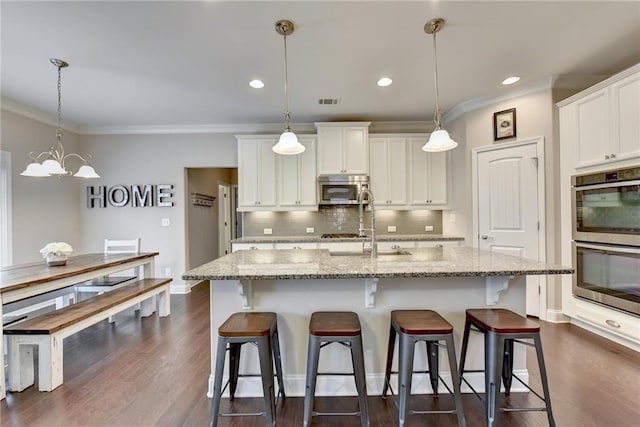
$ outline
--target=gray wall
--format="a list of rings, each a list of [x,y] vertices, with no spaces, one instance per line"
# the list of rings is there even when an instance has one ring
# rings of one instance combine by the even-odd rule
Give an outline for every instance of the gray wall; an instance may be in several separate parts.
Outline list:
[[[51,144],[55,142],[56,128],[52,126],[2,109],[1,120],[0,149],[12,153],[12,222],[13,244],[13,265],[43,260],[38,250],[50,242],[64,241],[70,244],[76,253],[84,252],[81,236],[81,185],[87,180],[71,177],[57,178],[53,177],[43,178],[24,177],[19,175],[30,161],[29,152],[34,151],[38,153],[48,150]],[[81,153],[78,135],[66,130],[63,137],[63,144],[66,152]],[[72,158],[67,165],[68,169],[77,170],[82,163]]]

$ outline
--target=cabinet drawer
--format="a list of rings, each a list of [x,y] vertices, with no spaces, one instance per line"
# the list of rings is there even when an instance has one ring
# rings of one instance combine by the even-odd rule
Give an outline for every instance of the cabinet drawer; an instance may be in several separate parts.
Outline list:
[[[274,244],[270,243],[232,243],[232,253],[240,250],[255,250],[274,249]]]
[[[418,241],[417,243],[417,247],[420,248],[424,248],[445,247],[454,247],[461,246],[461,241],[452,241],[448,240],[444,241],[432,240],[434,241]]]
[[[636,317],[581,300],[576,300],[576,308],[575,317],[579,320],[598,328],[633,341],[640,344],[640,322]]]
[[[405,248],[409,249],[416,248],[416,242],[412,241],[386,241],[384,242],[378,242],[378,250],[382,251],[386,251],[401,248]]]
[[[276,243],[275,245],[275,249],[317,249],[318,245],[317,243],[303,242],[305,243],[297,242],[298,243],[294,242],[290,243]]]
[[[359,251],[363,251],[363,244],[362,240],[357,242],[322,242],[317,245],[321,249],[327,249],[331,252]]]

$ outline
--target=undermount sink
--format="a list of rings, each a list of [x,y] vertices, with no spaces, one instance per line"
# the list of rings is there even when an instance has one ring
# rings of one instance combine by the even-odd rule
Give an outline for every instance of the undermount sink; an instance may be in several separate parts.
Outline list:
[[[365,256],[370,257],[372,252],[354,251],[337,251],[335,252],[330,252],[330,256]],[[411,255],[411,252],[401,249],[394,249],[390,250],[377,250],[377,256],[386,256],[407,255]]]

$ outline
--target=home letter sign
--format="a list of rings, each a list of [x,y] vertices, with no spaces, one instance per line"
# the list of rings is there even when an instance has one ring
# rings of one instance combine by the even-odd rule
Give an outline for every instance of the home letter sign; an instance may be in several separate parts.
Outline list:
[[[148,184],[143,186],[137,185],[133,185],[129,187],[124,185],[115,185],[107,189],[106,186],[87,186],[87,208],[101,207],[104,208],[108,205],[115,207],[122,207],[126,206],[130,203],[132,207],[169,207],[174,206],[174,202],[170,200],[173,196],[173,184],[162,184],[154,185]]]

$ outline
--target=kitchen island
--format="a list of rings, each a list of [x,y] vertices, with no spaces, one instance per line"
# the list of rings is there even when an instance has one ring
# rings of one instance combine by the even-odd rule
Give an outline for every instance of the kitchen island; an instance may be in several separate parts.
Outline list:
[[[328,250],[252,250],[235,252],[184,273],[183,280],[210,280],[212,373],[215,360],[218,327],[231,313],[243,310],[270,311],[277,312],[287,395],[304,396],[304,389],[309,316],[315,311],[355,311],[361,318],[368,390],[371,395],[380,394],[382,387],[390,311],[396,309],[435,309],[452,324],[459,356],[465,309],[493,306],[506,308],[522,314],[525,310],[525,279],[526,275],[571,274],[573,269],[466,247],[441,247],[403,250],[371,257],[367,254],[330,254]],[[331,346],[322,352],[320,363],[320,371],[350,372],[351,364],[347,348]],[[318,378],[317,395],[355,395],[352,377],[327,376]],[[472,336],[467,361],[469,369],[482,368],[482,339]],[[262,393],[259,379],[248,378],[238,384],[237,396],[258,396]],[[241,371],[257,373],[257,355],[249,345],[243,352]],[[517,349],[514,372],[521,377],[528,378],[523,349]],[[431,392],[427,377],[419,373],[414,379],[414,392]],[[426,357],[423,346],[417,346],[416,370],[426,370]],[[483,389],[482,374],[467,374],[467,379],[479,390]],[[441,375],[448,381],[446,357],[441,357]],[[209,380],[209,396],[212,390],[212,376]]]

